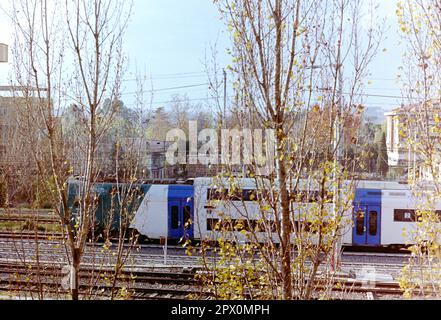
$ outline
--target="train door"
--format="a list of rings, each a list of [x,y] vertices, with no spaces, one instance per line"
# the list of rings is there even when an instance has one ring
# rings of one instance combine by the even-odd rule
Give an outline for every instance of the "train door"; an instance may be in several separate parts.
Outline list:
[[[193,202],[186,199],[177,199],[175,200],[169,200],[168,205],[168,238],[173,239],[179,240],[183,238],[193,238],[193,227],[192,223],[193,215]]]
[[[371,205],[365,206],[359,205],[354,207],[354,216],[353,239],[353,245],[380,245],[380,206],[376,205]]]
[[[366,227],[365,229],[366,222],[365,224],[366,218],[366,207],[364,206],[356,206],[354,209],[354,217],[353,238],[353,244],[356,245],[365,245],[366,243]]]
[[[367,210],[366,223],[366,244],[369,245],[380,245],[380,225],[381,227],[380,220],[380,206],[368,206]]]
[[[184,199],[186,200],[181,200],[182,216],[182,236],[186,239],[192,239],[193,237],[193,202],[189,199]]]

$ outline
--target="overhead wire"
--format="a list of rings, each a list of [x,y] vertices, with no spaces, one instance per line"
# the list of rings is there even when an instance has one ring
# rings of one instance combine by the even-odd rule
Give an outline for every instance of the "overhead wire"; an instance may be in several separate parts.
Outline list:
[[[159,80],[187,78],[196,78],[206,76],[206,73],[202,71],[192,72],[168,73],[160,74],[144,77],[144,80]],[[124,92],[120,95],[133,95],[141,93],[153,93],[167,91],[186,89],[197,87],[207,86],[211,84],[207,83],[199,83],[180,86],[167,87],[163,88],[128,92]],[[411,98],[393,95],[370,93],[361,93],[357,96],[393,99],[403,99],[420,100],[417,98]],[[224,98],[222,97],[203,97],[199,98],[194,98],[182,100],[175,100],[153,101],[152,104],[162,104],[174,102],[195,101],[204,101]],[[397,88],[367,88],[367,90],[374,90],[379,91],[384,90],[397,91],[401,89]],[[368,80],[381,81],[396,81],[396,79],[388,78],[367,78]],[[377,104],[380,105],[398,105],[398,103],[375,103],[369,102],[366,104],[373,105]],[[134,79],[125,79],[122,81],[135,81],[140,79],[132,78]],[[326,91],[329,89],[314,89],[312,91]],[[342,95],[349,95],[351,94],[343,91]]]

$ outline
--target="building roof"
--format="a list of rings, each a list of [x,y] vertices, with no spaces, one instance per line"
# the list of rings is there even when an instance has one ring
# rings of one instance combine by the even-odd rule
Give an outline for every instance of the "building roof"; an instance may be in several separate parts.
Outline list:
[[[385,112],[385,116],[391,116],[400,115],[406,113],[413,113],[417,111],[423,111],[421,104],[408,104],[406,105],[402,104],[401,106],[396,108],[389,112]],[[433,110],[437,110],[441,111],[441,103],[437,102],[434,102],[432,106]]]

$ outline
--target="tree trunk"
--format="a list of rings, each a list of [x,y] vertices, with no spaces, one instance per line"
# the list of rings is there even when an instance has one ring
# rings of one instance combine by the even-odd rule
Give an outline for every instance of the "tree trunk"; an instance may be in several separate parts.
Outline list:
[[[80,259],[81,257],[79,248],[75,248],[74,247],[72,256],[71,275],[71,279],[70,283],[72,300],[79,300],[79,275]]]
[[[282,139],[279,132],[278,134],[277,143],[277,161],[278,165],[277,172],[278,180],[280,188],[280,193],[282,216],[282,239],[281,243],[282,257],[282,272],[283,294],[283,299],[288,300],[292,299],[292,285],[291,262],[291,245],[290,241],[291,229],[291,224],[289,202],[289,197],[286,182],[287,177],[285,163],[283,156],[284,156]]]

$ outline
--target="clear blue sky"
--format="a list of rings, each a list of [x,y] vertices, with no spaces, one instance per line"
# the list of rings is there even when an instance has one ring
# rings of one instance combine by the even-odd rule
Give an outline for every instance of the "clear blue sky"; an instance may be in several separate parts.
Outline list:
[[[219,63],[223,68],[230,63],[229,58],[226,54],[226,48],[229,44],[228,36],[225,32],[223,22],[219,20],[219,16],[216,6],[209,0],[136,0],[134,13],[127,34],[125,45],[130,55],[131,73],[136,67],[152,78],[152,82],[148,79],[147,86],[153,84],[153,89],[160,90],[165,88],[203,84],[207,82],[204,64],[206,54],[211,55],[210,47],[217,42],[219,53]],[[169,100],[172,94],[181,93],[187,93],[190,98],[194,99],[205,98],[207,94],[207,86],[203,85],[190,88],[160,91],[156,91],[154,95],[155,106],[160,106],[160,102]],[[126,86],[134,85],[129,81]],[[133,78],[133,75],[127,75],[127,78]]]
[[[154,89],[160,89],[178,86],[195,85],[206,82],[203,63],[205,58],[205,52],[209,52],[210,43],[218,42],[219,62],[222,67],[230,63],[225,49],[229,46],[228,35],[225,31],[223,21],[220,21],[216,6],[209,0],[135,0],[135,10],[129,30],[126,45],[130,52],[132,68],[136,64],[153,76]],[[385,40],[381,45],[377,57],[373,62],[370,68],[372,74],[369,78],[370,83],[367,87],[366,94],[400,96],[400,91],[395,81],[397,70],[401,63],[402,49],[399,45],[399,41],[395,13],[396,0],[380,0],[379,14],[387,18],[388,29]],[[171,94],[178,93],[187,93],[190,98],[196,99],[206,97],[207,87],[202,86],[191,88],[186,88],[156,92],[154,99],[156,107],[160,102],[169,100]],[[401,99],[377,97],[365,97],[366,105],[377,106],[389,109],[397,105]],[[194,73],[174,77],[160,76],[164,74],[176,74],[178,73]]]
[[[147,82],[149,89],[152,84],[155,91],[154,96],[154,107],[160,106],[162,101],[169,101],[172,94],[181,93],[187,93],[191,99],[203,99],[207,97],[207,86],[201,86],[170,90],[161,90],[165,88],[204,84],[207,80],[204,70],[205,53],[210,54],[210,46],[217,41],[219,54],[219,63],[222,68],[230,63],[226,50],[229,45],[228,37],[215,5],[209,0],[134,0],[134,11],[129,27],[124,45],[129,55],[130,63],[123,89],[127,93],[135,90],[133,79],[136,67],[153,79]],[[400,96],[400,91],[394,80],[401,62],[402,50],[399,43],[395,14],[395,6],[396,0],[379,0],[381,5],[378,11],[381,15],[388,17],[388,23],[391,27],[386,34],[387,38],[380,48],[380,52],[370,68],[372,75],[368,78],[372,82],[365,93],[372,94]],[[373,97],[367,97],[365,101],[367,105],[383,107],[389,109],[396,105],[401,99]],[[0,42],[6,42],[10,41],[11,28],[0,10]],[[12,68],[2,65],[0,69],[0,84],[4,84]],[[6,5],[9,0],[0,0],[0,5]],[[123,95],[123,100],[130,100],[130,95]],[[388,50],[383,52],[383,47]]]

